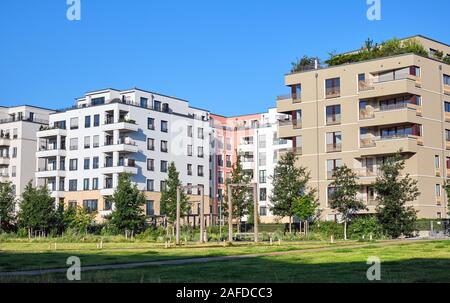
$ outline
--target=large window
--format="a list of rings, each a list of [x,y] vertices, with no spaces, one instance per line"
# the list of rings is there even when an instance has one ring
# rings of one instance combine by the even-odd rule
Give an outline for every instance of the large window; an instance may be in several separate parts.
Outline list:
[[[91,126],[91,116],[85,116],[85,128],[90,128]]]
[[[89,185],[90,181],[90,179],[89,178],[85,178],[83,181],[83,190],[88,191],[90,187]]]
[[[153,118],[148,118],[148,129],[151,130],[155,130],[155,119]]]
[[[106,104],[105,103],[105,97],[101,97],[99,98],[92,98],[91,103],[91,104],[95,106],[96,105]]]
[[[77,180],[69,180],[69,191],[77,191]]]
[[[154,201],[152,200],[147,200],[146,203],[146,216],[153,216],[154,214]]]
[[[264,184],[267,182],[267,174],[266,170],[260,170],[259,173],[259,183]]]
[[[164,173],[167,173],[168,169],[168,162],[163,160],[162,159],[161,164],[160,171]]]
[[[326,97],[329,98],[339,97],[340,95],[340,78],[331,78],[333,79],[328,79],[325,81],[326,91]]]
[[[76,171],[78,168],[78,159],[70,159],[69,164],[69,170],[72,171]]]
[[[266,201],[267,199],[267,188],[260,188],[259,196],[259,200],[262,201]]]
[[[93,157],[93,169],[98,169],[99,167],[99,157],[97,156],[95,157]]]
[[[148,106],[148,99],[146,98],[141,97],[140,100],[140,107],[147,108]]]
[[[92,181],[92,190],[98,190],[99,188],[99,179],[97,178],[93,178]]]
[[[98,210],[98,200],[84,200],[83,202],[83,206],[86,211],[90,213],[94,212]]]
[[[98,127],[100,124],[100,116],[101,115],[97,114],[95,115],[94,116],[94,127]]]
[[[198,146],[198,156],[199,158],[203,158],[204,156],[204,150],[202,146]]]
[[[78,129],[79,125],[78,127],[78,119],[76,116],[75,118],[71,118],[70,121],[70,128],[71,130]]]
[[[78,138],[71,138],[70,141],[70,150],[78,150]]]
[[[292,99],[295,100],[300,100],[301,98],[302,92],[302,88],[301,84],[297,84],[292,86]]]
[[[147,141],[147,149],[153,151],[155,150],[155,140],[152,138],[148,138]]]
[[[422,135],[421,125],[408,125],[404,126],[400,126],[396,127],[384,128],[380,130],[381,135],[381,139],[400,138],[401,138],[409,136],[416,136],[421,137]]]
[[[168,132],[168,122],[166,121],[161,121],[161,132]]]
[[[147,184],[146,188],[147,186],[147,191],[152,192],[154,191],[154,180],[152,179],[147,179],[147,183],[146,186]]]
[[[342,166],[342,160],[340,159],[334,159],[330,160],[327,160],[327,177],[328,179],[332,179],[334,173],[337,168]]]
[[[342,150],[342,133],[340,132],[334,132],[330,133],[327,133],[326,136],[327,152],[338,152]]]
[[[341,106],[339,105],[334,105],[330,106],[327,106],[326,109],[326,121],[327,125],[331,125],[340,124],[341,122]]]
[[[154,171],[155,169],[154,163],[154,159],[147,159],[147,170],[150,171]]]

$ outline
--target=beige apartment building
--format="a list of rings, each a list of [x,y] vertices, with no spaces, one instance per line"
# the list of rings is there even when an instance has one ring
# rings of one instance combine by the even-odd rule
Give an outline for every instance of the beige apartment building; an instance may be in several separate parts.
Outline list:
[[[367,205],[369,212],[374,212],[377,204],[373,184],[376,179],[378,169],[387,157],[399,151],[406,157],[406,167],[404,173],[408,173],[417,180],[421,196],[412,203],[421,218],[446,218],[448,213],[447,199],[443,186],[450,175],[450,66],[434,58],[434,54],[439,51],[450,55],[450,46],[422,36],[415,36],[417,40],[430,52],[429,58],[413,54],[405,54],[355,63],[316,69],[285,75],[285,83],[291,90],[290,95],[277,97],[277,112],[290,115],[290,120],[279,122],[279,137],[292,140],[294,150],[298,155],[298,164],[308,168],[311,173],[310,186],[316,188],[323,219],[334,220],[338,215],[328,206],[328,197],[331,190],[332,174],[335,167],[345,164],[357,172],[361,186],[359,196]]]

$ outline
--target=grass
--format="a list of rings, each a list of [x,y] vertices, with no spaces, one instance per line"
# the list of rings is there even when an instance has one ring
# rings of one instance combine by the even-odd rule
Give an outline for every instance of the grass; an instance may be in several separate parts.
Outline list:
[[[381,260],[382,282],[450,282],[450,241],[432,241],[430,242],[414,242],[406,244],[390,244],[384,247],[377,244],[369,244],[362,248],[345,248],[333,249],[328,251],[292,253],[276,256],[269,256],[246,259],[199,264],[154,266],[134,269],[82,272],[82,282],[218,282],[367,282],[366,272],[369,267],[366,263],[368,256],[378,256]],[[124,258],[135,261],[145,256],[145,260],[163,258],[170,258],[253,253],[328,246],[324,243],[308,243],[306,244],[286,244],[279,247],[259,246],[224,247],[188,249],[145,249],[141,252],[133,250],[129,251],[123,250],[102,252],[97,255],[90,255],[95,261],[107,257],[116,257],[115,261],[123,262]],[[36,277],[0,278],[0,282],[67,282],[65,274],[52,274]],[[0,253],[0,259],[3,264],[4,254],[9,255],[10,251]]]

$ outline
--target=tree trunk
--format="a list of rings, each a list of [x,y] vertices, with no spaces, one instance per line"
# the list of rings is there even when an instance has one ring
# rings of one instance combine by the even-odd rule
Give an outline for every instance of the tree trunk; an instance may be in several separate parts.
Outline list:
[[[347,240],[347,220],[345,220],[344,223],[344,240]]]
[[[292,216],[289,216],[289,233],[292,234]]]

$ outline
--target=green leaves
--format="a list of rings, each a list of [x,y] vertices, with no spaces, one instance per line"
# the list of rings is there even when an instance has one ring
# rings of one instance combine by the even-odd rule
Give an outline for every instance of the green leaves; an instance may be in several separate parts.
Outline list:
[[[172,223],[176,221],[176,215],[177,193],[177,188],[182,185],[182,184],[179,178],[179,173],[176,168],[175,163],[171,162],[168,170],[168,174],[167,185],[166,190],[162,191],[160,203],[161,215],[166,215],[168,220],[168,221]],[[189,204],[189,199],[185,192],[181,190],[180,197],[180,211],[182,216],[188,213],[190,207]]]
[[[119,174],[119,184],[112,198],[115,208],[111,216],[110,221],[111,224],[121,231],[125,231],[125,230],[137,232],[143,229],[145,225],[145,217],[143,208],[146,202],[146,200],[143,192],[139,191],[136,185],[131,183],[131,174]],[[79,217],[83,220],[84,216]]]
[[[385,233],[393,238],[397,238],[402,235],[409,236],[414,232],[414,225],[417,218],[417,211],[411,206],[406,206],[406,203],[415,201],[420,195],[417,185],[417,180],[414,180],[408,175],[401,177],[401,173],[405,166],[405,161],[399,153],[393,157],[389,158],[381,167],[381,173],[376,180],[375,187],[379,204],[377,208],[377,217]]]
[[[253,197],[252,190],[250,186],[250,176],[246,175],[243,170],[240,157],[237,157],[237,160],[233,167],[231,174],[231,178],[226,180],[226,185],[227,191],[226,191],[224,207],[225,211],[225,215],[228,216],[228,195],[230,194],[228,191],[228,184],[241,184],[244,186],[235,186],[231,188],[231,196],[233,207],[232,214],[233,218],[241,219],[243,216],[248,215],[253,213]]]
[[[0,183],[0,230],[4,230],[5,228],[9,228],[14,222],[15,218],[14,211],[15,207],[15,203],[16,203],[12,188],[12,184],[9,182],[4,183]]]

